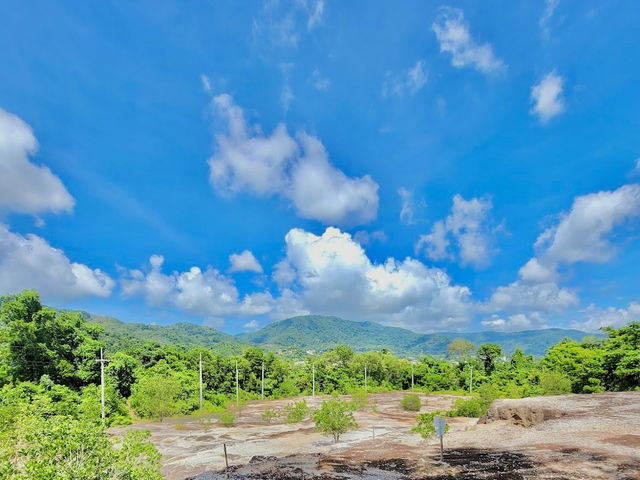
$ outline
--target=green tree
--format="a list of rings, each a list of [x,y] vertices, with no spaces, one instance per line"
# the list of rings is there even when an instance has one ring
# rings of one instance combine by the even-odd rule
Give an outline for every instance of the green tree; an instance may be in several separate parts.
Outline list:
[[[496,360],[502,356],[502,348],[496,344],[487,343],[482,345],[478,349],[477,354],[479,359],[483,362],[485,372],[488,376],[492,374],[496,367]]]
[[[570,378],[564,373],[556,371],[545,371],[540,374],[540,385],[543,395],[558,395],[570,393],[572,386]]]
[[[334,442],[338,442],[340,435],[350,430],[358,428],[350,404],[336,397],[323,401],[321,408],[314,412],[314,417],[316,428],[325,433],[333,436]]]
[[[97,339],[102,327],[88,324],[79,312],[58,311],[41,305],[37,291],[26,291],[19,294],[2,298],[0,309],[0,321],[4,326],[0,331],[0,343],[5,343],[3,356],[6,363],[6,373],[15,381],[38,381],[42,375],[48,375],[54,382],[77,387],[96,382],[99,376],[99,368],[94,360],[98,356],[101,344]]]
[[[455,338],[448,344],[447,349],[447,355],[451,358],[464,360],[468,357],[475,351],[475,347],[473,343],[468,340],[461,338]]]
[[[165,418],[178,412],[178,397],[181,391],[180,381],[173,376],[161,374],[154,374],[147,376],[143,376],[138,383],[134,385],[131,397],[131,404],[133,408],[139,416],[157,418],[161,421]]]

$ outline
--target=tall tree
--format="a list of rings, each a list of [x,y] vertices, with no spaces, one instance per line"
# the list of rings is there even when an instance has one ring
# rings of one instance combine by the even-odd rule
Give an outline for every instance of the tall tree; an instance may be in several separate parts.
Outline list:
[[[480,346],[477,353],[479,359],[483,362],[486,375],[491,375],[495,369],[495,361],[502,356],[502,349],[498,344],[487,343]]]

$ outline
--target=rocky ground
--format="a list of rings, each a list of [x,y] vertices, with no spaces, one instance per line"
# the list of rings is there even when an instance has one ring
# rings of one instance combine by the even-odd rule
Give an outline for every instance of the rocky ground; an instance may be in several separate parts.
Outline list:
[[[496,401],[483,419],[448,418],[451,429],[445,437],[444,463],[439,461],[439,444],[435,439],[426,441],[410,431],[415,424],[416,413],[403,411],[399,406],[403,393],[374,394],[364,411],[355,413],[359,429],[344,435],[337,444],[314,430],[312,421],[286,425],[282,419],[269,424],[260,419],[265,408],[280,408],[292,401],[253,401],[242,410],[234,427],[213,426],[207,430],[202,422],[191,419],[175,419],[161,423],[137,424],[128,428],[151,429],[153,441],[163,455],[163,472],[168,480],[205,480],[222,478],[287,479],[518,479],[601,479],[640,480],[640,392],[589,394]],[[449,408],[455,397],[444,395],[423,395],[423,412]],[[223,443],[227,445],[229,469],[224,473]],[[310,407],[318,406],[322,397],[306,397]],[[113,434],[120,434],[123,430],[114,429]]]

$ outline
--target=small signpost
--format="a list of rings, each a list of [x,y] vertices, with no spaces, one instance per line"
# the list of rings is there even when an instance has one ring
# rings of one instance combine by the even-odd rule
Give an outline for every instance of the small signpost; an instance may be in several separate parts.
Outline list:
[[[436,416],[433,420],[434,427],[436,432],[440,439],[440,461],[443,462],[443,437],[445,432],[446,422],[445,418]]]

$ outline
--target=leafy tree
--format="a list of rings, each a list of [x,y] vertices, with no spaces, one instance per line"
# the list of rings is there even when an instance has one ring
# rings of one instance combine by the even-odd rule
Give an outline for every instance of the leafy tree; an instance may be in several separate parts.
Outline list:
[[[420,434],[423,438],[428,438],[436,434],[435,426],[433,422],[436,416],[444,416],[441,410],[437,410],[432,412],[424,413],[418,415],[417,417],[418,425],[412,429],[412,432]],[[445,426],[445,433],[449,431],[449,426],[447,423]]]
[[[492,374],[496,367],[496,360],[502,356],[502,348],[496,344],[487,343],[480,346],[477,353],[479,359],[483,362],[485,372],[488,376]]]
[[[137,384],[133,388],[133,392],[131,398],[131,404],[133,408],[140,416],[157,418],[161,421],[165,418],[178,412],[177,403],[178,397],[181,391],[179,380],[173,376],[158,374],[147,376],[143,376]]]
[[[448,344],[447,349],[447,354],[450,358],[461,359],[465,359],[471,355],[474,352],[475,348],[474,344],[468,340],[461,338],[455,338]]]
[[[540,385],[543,395],[559,395],[569,393],[571,392],[571,381],[567,375],[561,372],[555,371],[545,371],[540,374]]]
[[[420,397],[416,394],[409,394],[404,396],[401,402],[402,408],[407,411],[419,411],[421,408],[421,402]]]
[[[119,392],[123,397],[128,398],[131,394],[131,390],[136,381],[136,372],[141,366],[141,362],[132,356],[122,352],[118,352],[111,357],[111,361],[106,368],[106,372],[107,378],[115,383],[115,386]]]
[[[2,298],[0,309],[0,322],[5,325],[0,331],[0,341],[6,344],[3,355],[7,374],[15,381],[38,381],[42,375],[48,375],[54,382],[77,387],[95,382],[98,378],[99,367],[94,360],[98,355],[101,344],[97,339],[102,327],[87,324],[80,313],[62,312],[41,305],[37,291],[26,291],[19,294]]]
[[[288,424],[300,422],[304,421],[310,413],[310,409],[307,405],[305,399],[297,402],[288,404],[285,408],[286,413],[285,422]]]
[[[337,443],[341,434],[345,433],[350,430],[358,428],[350,405],[336,396],[328,400],[323,401],[321,408],[315,411],[314,418],[316,424],[316,428],[326,434],[332,434],[335,443]]]

